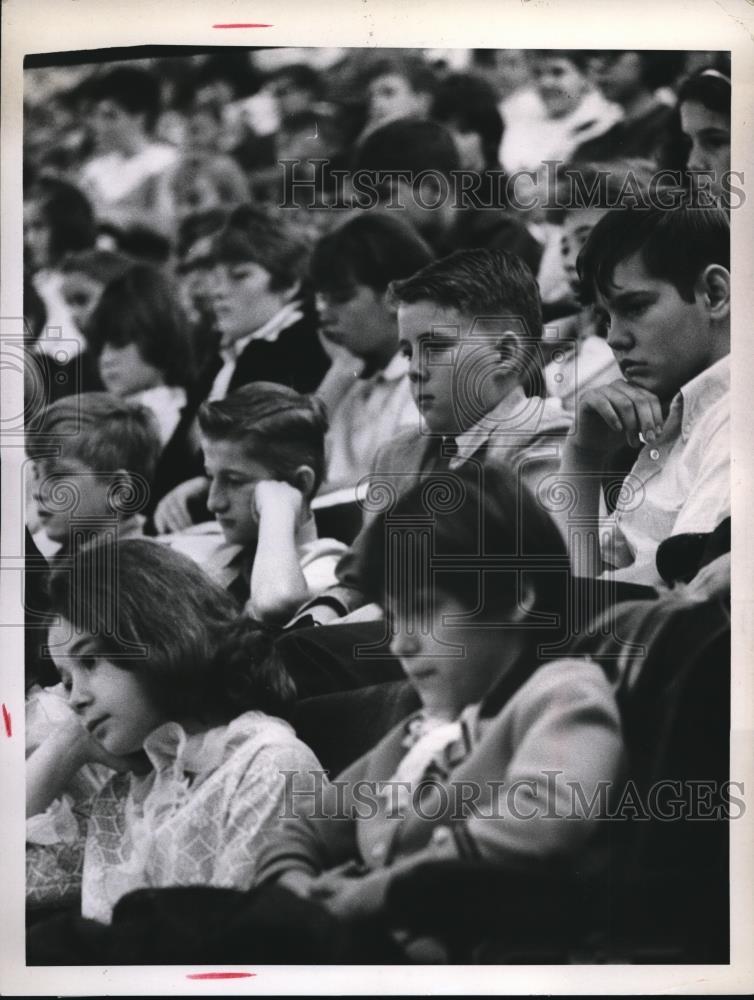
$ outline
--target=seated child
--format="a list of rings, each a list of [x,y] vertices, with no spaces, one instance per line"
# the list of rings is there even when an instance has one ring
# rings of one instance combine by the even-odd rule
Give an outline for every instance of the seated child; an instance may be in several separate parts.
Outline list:
[[[157,427],[151,412],[145,407],[105,393],[85,393],[57,400],[46,409],[39,432],[27,435],[26,452],[31,461],[31,491],[39,532],[34,538],[43,554],[50,555],[59,549],[61,555],[75,549],[81,542],[115,526],[120,539],[141,535],[143,519],[139,512],[147,504],[160,448]]]
[[[155,141],[152,132],[160,105],[159,82],[151,72],[131,66],[118,66],[91,79],[87,95],[92,105],[89,120],[94,134],[96,153],[81,169],[81,186],[92,200],[99,222],[109,222],[123,228],[138,224],[155,228],[159,223],[154,211],[157,206],[157,178],[177,160],[178,152],[172,145]]]
[[[325,417],[317,400],[275,383],[254,382],[219,400],[203,404],[198,416],[206,470],[209,481],[208,509],[216,517],[216,525],[199,525],[182,533],[163,536],[162,541],[193,556],[246,607],[247,613],[258,620],[285,624],[302,604],[335,582],[335,565],[346,546],[331,539],[318,539],[309,504],[323,478]]]
[[[710,193],[724,204],[729,201],[730,187],[728,173],[730,169],[731,115],[731,83],[729,74],[709,66],[686,79],[679,89],[678,104],[683,138],[687,144],[687,157],[686,166],[689,171],[701,171],[707,174]],[[697,183],[701,188],[702,181],[700,177]]]
[[[607,338],[623,376],[610,384],[587,390],[580,396],[574,434],[565,447],[560,471],[576,498],[568,516],[577,518],[581,529],[573,535],[571,556],[577,576],[606,574],[615,579],[662,587],[655,560],[659,544],[671,535],[710,532],[730,514],[730,444],[729,440],[730,324],[729,221],[723,209],[682,208],[622,209],[607,213],[595,226],[578,260],[582,285],[608,323]],[[599,478],[609,471],[609,455],[624,444],[640,449],[609,517]]]
[[[105,289],[91,318],[87,333],[90,346],[98,361],[100,376],[107,391],[147,405],[156,417],[163,446],[170,440],[180,421],[193,375],[193,359],[187,321],[179,304],[177,294],[161,271],[145,264],[134,264],[126,273],[112,281]]]
[[[638,160],[600,164],[574,164],[561,174],[557,183],[557,212],[561,235],[560,250],[564,268],[573,295],[578,299],[581,293],[576,260],[596,222],[611,208],[620,207],[622,199],[630,200],[647,194],[651,175],[651,164]],[[585,304],[578,313],[552,324],[559,332],[558,341],[551,342],[554,358],[544,369],[548,394],[559,397],[568,411],[573,412],[576,406],[577,394],[589,387],[612,381],[621,374],[606,340],[603,326],[597,322],[591,304]],[[597,191],[595,197],[587,197],[586,192]]]
[[[584,808],[601,782],[614,782],[621,774],[623,755],[620,722],[610,683],[600,667],[587,659],[542,659],[550,615],[565,615],[569,580],[567,553],[555,526],[534,499],[506,471],[468,466],[453,475],[454,504],[443,504],[443,478],[414,487],[370,526],[366,543],[369,596],[384,606],[391,647],[421,699],[422,708],[397,726],[371,751],[338,776],[338,788],[325,786],[315,814],[309,799],[290,794],[288,813],[261,860],[260,882],[275,880],[349,922],[379,915],[392,882],[423,862],[465,858],[512,871],[535,872],[550,864],[552,872],[595,874],[607,858],[598,834],[600,808],[589,816]],[[570,781],[586,796],[580,803],[569,795]],[[411,956],[412,943],[390,929]],[[464,788],[475,800],[463,802]]]
[[[286,785],[284,773],[320,767],[313,754],[299,741],[285,719],[294,699],[293,684],[270,653],[269,636],[257,623],[238,617],[234,602],[188,558],[147,539],[83,547],[71,567],[54,571],[50,584],[51,607],[60,617],[49,633],[50,649],[68,694],[69,716],[27,760],[27,806],[32,842],[27,848],[27,899],[33,906],[69,900],[80,891],[82,915],[108,923],[119,897],[140,886],[211,885],[246,889],[254,883],[260,849],[275,827]],[[56,802],[82,764],[100,760],[118,771],[102,790],[70,811],[65,843],[55,825]]]
[[[387,301],[387,286],[391,280],[408,277],[433,259],[430,250],[413,229],[397,218],[375,212],[358,215],[322,238],[313,251],[311,266],[312,281],[316,291],[322,333],[332,343],[346,350],[350,383],[329,411],[329,427],[326,439],[326,477],[321,492],[353,486],[370,471],[378,449],[406,427],[418,427],[420,417],[411,394],[407,360],[399,351],[396,309]],[[353,378],[354,367],[362,369],[358,378]]]
[[[518,257],[505,251],[461,251],[430,264],[411,277],[390,285],[397,306],[400,346],[409,362],[409,378],[414,399],[427,427],[423,430],[408,430],[382,449],[374,463],[373,486],[387,480],[392,490],[404,491],[415,477],[442,467],[454,470],[468,463],[506,468],[534,492],[542,480],[558,468],[560,443],[571,424],[558,399],[542,398],[541,305],[534,275]],[[305,610],[322,624],[366,605],[360,581],[363,564],[360,534],[338,565],[338,584]]]

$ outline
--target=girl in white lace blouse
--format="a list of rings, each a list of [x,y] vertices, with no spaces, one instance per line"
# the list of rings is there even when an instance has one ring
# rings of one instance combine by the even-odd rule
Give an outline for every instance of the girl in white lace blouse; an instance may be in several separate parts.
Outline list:
[[[289,774],[320,769],[316,759],[285,720],[296,693],[291,680],[270,654],[270,633],[248,618],[238,619],[234,601],[189,558],[149,540],[138,539],[83,548],[70,566],[55,570],[50,581],[51,610],[62,618],[49,633],[50,650],[69,695],[70,715],[27,761],[27,815],[34,834],[27,848],[27,899],[31,905],[69,903],[80,887],[83,915],[108,923],[118,898],[138,887],[206,885],[247,889],[254,881],[258,855],[275,827]],[[95,761],[106,763],[117,773],[85,804],[66,802],[65,790],[80,766]]]

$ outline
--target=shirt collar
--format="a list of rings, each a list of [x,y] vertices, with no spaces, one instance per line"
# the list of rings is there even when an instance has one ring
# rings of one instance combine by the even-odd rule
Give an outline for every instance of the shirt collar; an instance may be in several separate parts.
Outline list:
[[[542,409],[544,402],[540,397],[527,397],[521,385],[516,385],[492,410],[487,413],[473,426],[456,437],[456,441],[458,448],[457,461],[465,461],[484,444],[488,442],[494,430],[496,436],[507,431],[514,436],[516,443],[520,445],[521,433],[539,428],[542,422]]]
[[[730,392],[730,355],[728,354],[703,371],[683,386],[671,404],[671,408],[682,409],[681,431],[683,439],[687,439],[695,422],[715,403]]]
[[[287,303],[269,320],[255,331],[225,346],[221,346],[219,352],[225,364],[237,361],[244,350],[252,341],[263,340],[272,343],[276,341],[281,333],[304,317],[302,299],[296,299]]]

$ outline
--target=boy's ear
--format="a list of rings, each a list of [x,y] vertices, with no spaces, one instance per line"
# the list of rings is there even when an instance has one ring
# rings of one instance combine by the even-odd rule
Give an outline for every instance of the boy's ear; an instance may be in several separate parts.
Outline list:
[[[721,265],[711,264],[703,271],[697,283],[699,291],[703,297],[705,307],[711,319],[721,320],[728,317],[730,313],[730,306],[731,284],[729,271]]]
[[[295,487],[301,492],[306,500],[311,499],[314,489],[316,478],[315,473],[311,466],[303,464],[295,470],[293,478]]]
[[[520,373],[525,365],[525,358],[523,357],[524,347],[523,339],[520,334],[512,330],[507,330],[495,341],[495,348],[499,355],[500,368],[498,374],[507,376],[513,373]]]

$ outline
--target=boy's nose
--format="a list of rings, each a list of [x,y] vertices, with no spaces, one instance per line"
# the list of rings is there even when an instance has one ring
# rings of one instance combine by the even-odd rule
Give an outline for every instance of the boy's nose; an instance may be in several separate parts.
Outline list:
[[[614,351],[620,351],[629,349],[633,343],[633,339],[626,323],[612,316],[607,333],[607,342],[609,347]]]
[[[227,499],[224,494],[213,481],[210,485],[207,501],[207,508],[212,513],[221,512],[227,508]]]
[[[71,708],[79,715],[91,702],[91,694],[86,686],[79,680],[74,679],[69,694],[68,701]]]

